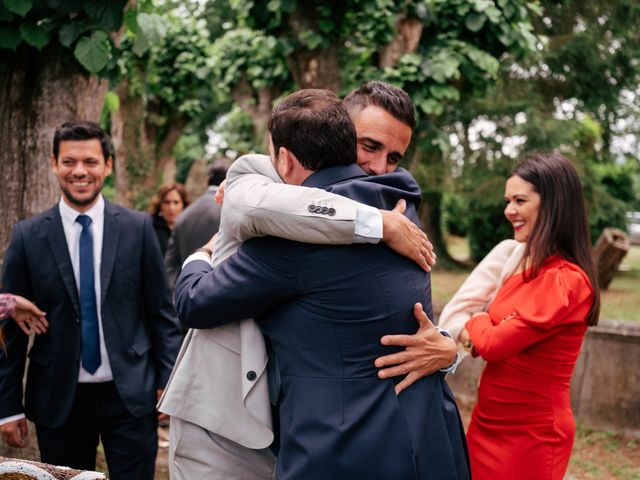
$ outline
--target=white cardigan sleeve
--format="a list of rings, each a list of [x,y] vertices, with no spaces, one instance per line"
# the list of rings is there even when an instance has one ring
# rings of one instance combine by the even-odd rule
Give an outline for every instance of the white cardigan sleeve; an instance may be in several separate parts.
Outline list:
[[[505,240],[492,249],[490,253],[485,257],[469,275],[463,284],[444,308],[440,316],[438,326],[449,331],[456,340],[467,322],[474,313],[485,311],[506,279],[513,274],[521,260],[525,245],[514,240]]]

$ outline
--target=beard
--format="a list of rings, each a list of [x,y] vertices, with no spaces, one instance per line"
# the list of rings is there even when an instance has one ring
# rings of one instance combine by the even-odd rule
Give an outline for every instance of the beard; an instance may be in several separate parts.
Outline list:
[[[79,197],[73,194],[69,189],[62,185],[60,185],[63,195],[67,201],[70,206],[74,206],[78,208],[83,208],[88,206],[92,204],[100,194],[102,188],[102,184],[96,185],[96,187],[88,196],[84,197]]]

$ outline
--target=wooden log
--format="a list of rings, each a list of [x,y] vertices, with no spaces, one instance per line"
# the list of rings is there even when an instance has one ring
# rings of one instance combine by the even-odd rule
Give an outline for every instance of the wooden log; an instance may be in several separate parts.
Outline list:
[[[630,241],[628,235],[623,231],[616,228],[610,227],[604,229],[597,242],[594,248],[594,254],[599,276],[600,286],[603,289],[607,289],[619,267],[622,260],[630,249]]]

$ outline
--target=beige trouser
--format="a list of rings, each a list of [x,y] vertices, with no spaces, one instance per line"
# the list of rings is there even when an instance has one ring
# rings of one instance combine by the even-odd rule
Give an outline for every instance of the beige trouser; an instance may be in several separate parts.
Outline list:
[[[171,416],[170,425],[169,467],[171,480],[194,480],[198,479],[217,480],[275,480],[275,457],[269,448],[257,450],[247,448],[189,422]]]

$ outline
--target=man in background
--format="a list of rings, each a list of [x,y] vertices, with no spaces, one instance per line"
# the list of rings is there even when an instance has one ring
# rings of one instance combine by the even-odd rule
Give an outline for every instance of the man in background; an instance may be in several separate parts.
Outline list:
[[[172,231],[164,261],[168,277],[170,290],[173,292],[175,288],[175,283],[185,259],[195,250],[207,242],[219,230],[221,206],[213,201],[219,185],[224,181],[228,169],[233,161],[227,158],[220,158],[210,165],[207,172],[208,182],[208,187],[204,194],[189,206],[178,218]]]

